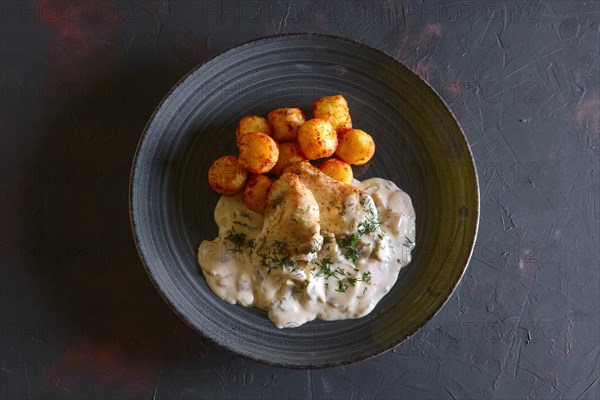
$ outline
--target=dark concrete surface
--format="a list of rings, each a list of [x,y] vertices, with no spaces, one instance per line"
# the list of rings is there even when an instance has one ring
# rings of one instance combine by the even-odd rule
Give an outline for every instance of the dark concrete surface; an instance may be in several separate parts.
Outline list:
[[[1,2],[1,266],[0,395],[2,399],[41,398],[64,399],[243,398],[600,399],[599,267],[600,3],[596,1],[527,1],[523,2],[277,1],[6,1]],[[129,169],[138,138],[155,105],[175,82],[198,63],[239,43],[266,35],[297,31],[331,33],[361,41],[388,52],[419,73],[442,94],[464,127],[478,166],[482,196],[480,230],[473,257],[463,282],[445,307],[422,331],[394,350],[366,362],[341,368],[308,371],[274,368],[246,360],[210,344],[186,327],[163,302],[142,268],[131,238],[127,207]]]

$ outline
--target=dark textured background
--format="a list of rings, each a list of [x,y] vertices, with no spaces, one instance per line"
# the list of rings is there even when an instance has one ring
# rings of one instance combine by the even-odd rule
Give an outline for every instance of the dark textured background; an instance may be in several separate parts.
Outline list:
[[[6,1],[1,3],[1,191],[2,195],[1,282],[1,398],[350,398],[404,398],[600,399],[599,254],[600,203],[599,188],[600,85],[599,81],[600,3],[595,1],[536,1],[532,2],[266,1]],[[273,368],[238,357],[203,340],[180,321],[163,302],[143,270],[132,241],[127,210],[129,168],[139,135],[154,108],[172,85],[198,63],[241,42],[266,35],[298,31],[331,33],[361,41],[386,51],[426,78],[450,105],[465,130],[477,163],[482,195],[480,230],[472,261],[461,285],[441,312],[417,335],[388,353],[362,363],[341,368],[308,371]]]

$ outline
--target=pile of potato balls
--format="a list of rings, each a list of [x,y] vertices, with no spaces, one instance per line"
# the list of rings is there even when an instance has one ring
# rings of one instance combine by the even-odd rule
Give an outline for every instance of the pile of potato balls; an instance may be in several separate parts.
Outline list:
[[[239,151],[239,156],[223,156],[216,160],[209,170],[208,178],[211,188],[220,194],[230,196],[243,190],[243,202],[250,210],[261,213],[265,212],[267,195],[275,178],[281,175],[286,167],[294,162],[327,158],[319,167],[322,173],[346,184],[352,184],[353,176],[351,165],[361,165],[367,163],[372,157],[375,151],[375,145],[371,135],[361,130],[352,128],[352,123],[346,99],[340,95],[321,97],[313,103],[313,119],[306,120],[305,113],[299,108],[280,108],[269,112],[267,119],[252,114],[241,119],[236,130],[236,141]],[[248,180],[249,173],[253,174]]]

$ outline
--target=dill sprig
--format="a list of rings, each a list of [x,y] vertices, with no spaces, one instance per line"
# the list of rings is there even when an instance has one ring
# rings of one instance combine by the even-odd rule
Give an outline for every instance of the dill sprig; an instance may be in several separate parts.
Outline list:
[[[382,223],[380,219],[378,218],[371,218],[373,219],[368,219],[359,223],[358,226],[357,231],[360,236],[363,236],[377,231]]]
[[[370,282],[371,278],[371,272],[369,271],[366,272],[362,274],[362,277],[358,278],[348,277],[347,279],[349,283],[353,286],[355,286],[358,281]]]
[[[344,247],[343,254],[345,258],[354,262],[357,261],[360,256],[360,250],[353,246]]]
[[[251,214],[246,213],[248,212],[243,211],[241,213],[240,211],[240,216],[244,217],[250,220],[252,220],[253,219]]]
[[[339,268],[332,269],[333,262],[330,258],[326,258],[318,262],[314,262],[320,269],[316,276],[325,276],[326,279],[330,277],[344,277],[344,271]]]
[[[339,280],[338,283],[338,288],[334,290],[340,292],[345,293],[348,287],[344,280]]]
[[[290,254],[287,249],[286,243],[282,241],[273,241],[273,247],[275,251],[271,254],[259,254],[260,260],[262,266],[268,268],[267,273],[270,275],[272,268],[280,268],[282,271],[286,269],[293,271],[298,267],[298,262]],[[255,246],[254,242],[252,246]]]
[[[360,235],[357,233],[353,233],[343,238],[339,243],[341,247],[346,247],[353,246],[359,242],[360,240]]]
[[[368,207],[367,198],[361,198],[360,203],[363,209],[367,214],[367,218],[359,223],[357,227],[357,231],[341,239],[338,243],[342,250],[342,253],[346,259],[356,262],[360,256],[360,251],[357,246],[363,236],[373,233],[379,232],[378,236],[383,240],[383,235],[380,231],[380,227],[382,223],[381,219],[375,214],[372,207]]]
[[[241,252],[243,247],[246,242],[246,234],[244,233],[237,233],[233,231],[228,234],[230,235],[225,237],[225,239],[230,241],[234,244],[234,248],[233,251],[237,252]]]

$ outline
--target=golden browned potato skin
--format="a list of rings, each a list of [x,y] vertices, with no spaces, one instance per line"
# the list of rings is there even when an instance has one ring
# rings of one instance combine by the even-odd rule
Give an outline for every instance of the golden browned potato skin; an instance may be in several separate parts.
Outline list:
[[[230,196],[238,192],[243,189],[247,179],[248,174],[241,166],[237,157],[233,156],[222,156],[213,163],[208,172],[208,178],[210,187],[219,194]]]
[[[299,129],[298,134],[298,142],[299,150],[306,159],[311,160],[328,157],[334,154],[338,145],[338,140],[336,132],[328,121],[319,118],[315,118],[305,122]]]
[[[339,95],[333,96],[326,96],[316,100],[313,104],[313,117],[324,119],[331,123],[335,131],[339,133],[352,128],[352,123],[347,102],[343,96]]]
[[[255,174],[249,179],[242,196],[243,202],[249,209],[264,215],[267,205],[268,193],[274,181],[265,175],[259,174]]]
[[[299,127],[306,121],[304,112],[298,108],[280,108],[270,112],[267,117],[268,122],[271,128],[272,136],[277,142],[286,142],[296,140]]]
[[[291,163],[305,160],[305,159],[300,152],[297,142],[288,142],[279,144],[279,156],[276,165],[272,168],[271,172],[279,176],[283,173],[284,168]]]
[[[335,155],[341,160],[353,165],[360,165],[364,164],[370,160],[374,154],[375,150],[375,144],[371,136],[367,133],[358,129],[352,129],[338,134],[339,142]]]
[[[265,118],[259,116],[253,115],[249,115],[242,118],[239,123],[236,130],[236,143],[240,144],[239,143],[241,137],[248,133],[253,132],[260,132],[271,136],[271,131],[270,127]]]
[[[271,137],[264,133],[254,132],[245,134],[240,140],[239,145],[239,164],[245,169],[250,172],[258,174],[265,173],[272,169],[276,164],[279,154],[279,150],[276,142]]]
[[[353,180],[353,174],[351,166],[347,163],[335,158],[327,160],[321,165],[319,169],[325,174],[343,183],[352,184]]]

